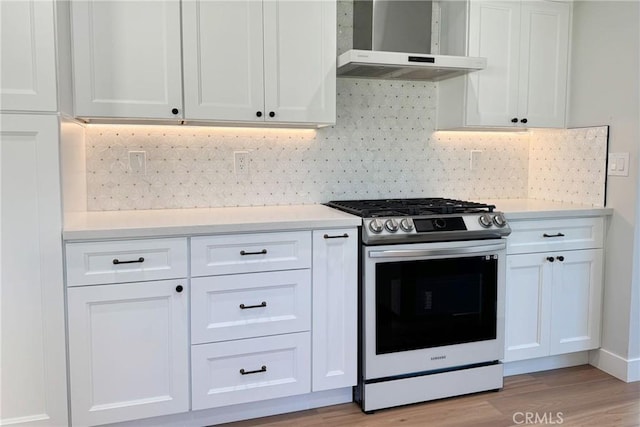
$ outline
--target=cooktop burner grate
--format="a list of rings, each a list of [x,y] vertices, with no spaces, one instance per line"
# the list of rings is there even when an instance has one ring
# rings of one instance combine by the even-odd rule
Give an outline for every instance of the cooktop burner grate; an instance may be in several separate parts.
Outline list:
[[[406,216],[429,215],[493,212],[496,205],[442,198],[412,198],[410,199],[394,199],[360,200],[330,201],[325,205],[365,218],[369,218],[391,216]]]

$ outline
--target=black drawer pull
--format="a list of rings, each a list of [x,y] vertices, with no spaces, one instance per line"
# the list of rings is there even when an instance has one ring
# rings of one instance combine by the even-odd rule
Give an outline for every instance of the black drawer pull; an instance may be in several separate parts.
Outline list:
[[[267,368],[264,364],[260,369],[251,371],[247,371],[244,369],[240,369],[239,371],[241,375],[245,375],[259,373],[268,371],[267,370]]]
[[[133,260],[121,261],[118,259],[113,259],[113,261],[112,261],[114,265],[123,264],[140,263],[144,262],[144,258],[143,257],[139,257],[137,260]]]
[[[241,309],[248,309],[266,307],[267,305],[268,304],[264,301],[259,304],[255,305],[250,305],[248,306],[244,304],[240,304],[239,307]]]
[[[335,235],[331,236],[327,234],[324,234],[324,239],[330,239],[343,238],[347,238],[350,236],[346,233],[342,234],[344,235]]]
[[[556,258],[558,261],[563,262],[565,258],[563,257],[565,256],[557,256]]]
[[[562,233],[559,233],[551,235],[544,232],[543,237],[548,238],[559,237],[563,237],[566,236]]]
[[[262,251],[254,252],[247,252],[243,250],[240,251],[240,255],[242,256],[251,255],[258,255],[267,254],[267,250],[265,249],[260,250]]]
[[[555,258],[550,256],[545,259],[550,262],[554,262],[555,259],[553,259]]]

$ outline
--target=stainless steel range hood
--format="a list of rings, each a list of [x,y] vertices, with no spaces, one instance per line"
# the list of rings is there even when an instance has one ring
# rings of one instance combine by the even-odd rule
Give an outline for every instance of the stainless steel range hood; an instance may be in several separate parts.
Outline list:
[[[409,80],[425,80],[436,81],[457,76],[486,68],[486,58],[431,54],[432,16],[432,1],[416,0],[353,0],[353,48],[338,57],[338,76],[349,77]]]

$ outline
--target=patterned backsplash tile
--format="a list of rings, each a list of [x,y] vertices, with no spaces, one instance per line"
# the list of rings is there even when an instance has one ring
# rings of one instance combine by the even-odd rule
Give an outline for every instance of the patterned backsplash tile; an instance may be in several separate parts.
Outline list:
[[[527,191],[529,141],[527,134],[507,133],[488,133],[434,132],[436,86],[428,82],[393,82],[378,80],[338,79],[337,125],[316,130],[256,129],[201,127],[89,125],[86,131],[88,210],[108,210],[318,203],[334,199],[359,198],[438,196],[467,198],[524,197]],[[129,168],[129,151],[146,151],[147,174],[134,174]],[[249,151],[249,176],[237,176],[234,172],[234,151]],[[470,150],[482,151],[477,167],[470,169]]]
[[[583,204],[595,206],[604,206],[606,176],[606,161],[608,134],[608,126],[562,130],[539,130],[531,132],[529,159],[529,183],[528,196],[532,198]]]

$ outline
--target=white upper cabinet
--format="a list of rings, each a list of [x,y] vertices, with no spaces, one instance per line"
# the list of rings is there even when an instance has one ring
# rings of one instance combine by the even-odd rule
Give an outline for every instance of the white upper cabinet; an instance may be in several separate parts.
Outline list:
[[[54,19],[54,0],[2,0],[0,4],[0,81],[1,85],[0,92],[1,101],[0,108],[5,111],[57,111],[56,86],[56,73]]]
[[[116,0],[111,1],[87,0],[72,2],[72,24],[75,115],[79,117],[106,118],[182,119],[180,4],[179,0],[148,1]]]
[[[126,0],[91,0],[72,3],[75,104],[75,115],[86,119],[150,119],[237,124],[245,123],[307,125],[327,125],[335,123],[336,1],[245,0],[225,1],[191,0],[136,1]]]
[[[265,27],[264,52],[265,74],[265,106],[266,120],[297,123],[312,122],[322,124],[335,124],[336,82],[336,1],[278,1],[266,0],[264,4]]]
[[[486,57],[488,62],[485,70],[439,83],[439,94],[438,129],[473,127],[479,128],[532,127],[563,128],[565,123],[571,4],[566,2],[538,1],[527,2],[479,0],[469,2],[468,14],[467,55]],[[445,15],[450,8],[443,8]]]
[[[305,124],[334,124],[335,116],[336,6],[334,1],[212,1],[184,0],[183,7],[185,118],[195,120]]]
[[[194,120],[205,120],[212,119],[232,121],[238,120],[245,121],[263,120],[264,115],[263,62],[263,17],[261,1],[211,1],[189,0],[183,2],[183,42],[185,85],[185,115]]]

